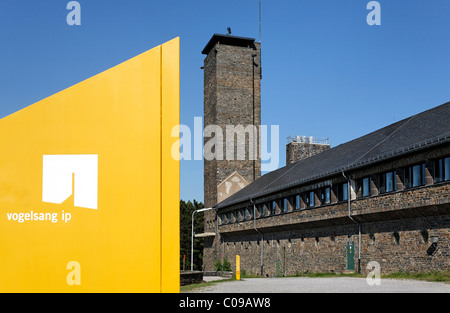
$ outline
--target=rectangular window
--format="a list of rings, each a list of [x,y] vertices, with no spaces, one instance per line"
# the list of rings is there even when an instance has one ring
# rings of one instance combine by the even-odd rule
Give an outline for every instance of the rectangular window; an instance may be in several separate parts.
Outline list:
[[[359,179],[355,180],[355,185],[356,197],[359,198],[363,196],[363,181],[362,179]]]
[[[413,182],[412,186],[415,187],[422,185],[422,166],[420,165],[415,165],[416,166],[413,166],[412,174],[413,172],[412,178],[412,182]]]
[[[271,202],[271,215],[275,215],[276,213],[276,202],[275,200]]]
[[[247,213],[245,208],[241,209],[241,220],[245,220],[247,216],[246,217],[247,214],[245,213]]]
[[[301,202],[300,195],[296,195],[295,198],[295,209],[299,210],[300,208],[301,210]]]
[[[435,159],[434,166],[434,183],[437,183],[450,180],[450,157],[446,157],[448,158],[444,158],[436,160]]]
[[[385,174],[385,180],[386,192],[390,192],[395,191],[395,185],[396,187],[395,180],[395,172],[389,172]]]
[[[264,210],[265,206],[264,204],[258,204],[257,206],[259,214],[260,218],[261,217],[265,216],[265,211],[264,213],[265,209]]]
[[[444,178],[446,181],[450,180],[450,157],[446,158],[445,158],[443,163],[444,165]]]
[[[412,184],[412,168],[410,167],[408,167],[404,169],[404,187],[407,188],[411,188]]]
[[[332,203],[331,202],[331,189],[330,187],[326,187],[325,190],[325,199],[324,199],[326,204]]]
[[[309,194],[309,207],[314,207],[315,205],[315,192],[313,191],[312,190]]]
[[[325,202],[325,198],[324,189],[320,189],[319,191],[318,189],[318,194],[320,203],[316,204],[318,205],[326,203]]]
[[[384,173],[380,175],[379,176],[379,184],[378,189],[380,194],[385,193],[386,191],[386,175],[388,174]]]
[[[365,177],[367,178],[363,178],[362,185],[362,195],[363,197],[370,196],[370,177]]]
[[[380,175],[379,188],[379,192],[380,194],[388,192],[394,192],[396,188],[396,184],[395,179],[396,175],[395,171],[390,172],[384,173]]]
[[[289,199],[285,198],[283,200],[283,211],[286,212],[288,211],[288,200]]]
[[[404,170],[404,184],[405,188],[408,188],[421,186],[425,184],[425,163],[424,163],[416,165],[407,167]]]
[[[444,159],[438,159],[440,160],[435,160],[434,165],[434,183],[438,183],[443,181],[444,179]]]
[[[344,183],[343,185],[342,183],[342,199],[340,200],[344,201],[347,201],[348,199],[348,183]]]

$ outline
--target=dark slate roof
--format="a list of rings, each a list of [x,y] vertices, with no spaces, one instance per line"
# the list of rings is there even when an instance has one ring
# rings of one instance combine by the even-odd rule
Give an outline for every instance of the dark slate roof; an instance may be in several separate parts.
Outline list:
[[[253,47],[254,45],[255,39],[253,38],[234,36],[230,35],[214,34],[203,50],[201,54],[208,54],[213,47],[218,43],[226,45],[229,45],[243,47],[249,47],[247,46]]]
[[[340,145],[311,157],[289,165],[264,175],[247,186],[215,206],[219,209],[262,196],[287,188],[336,175],[344,171],[352,170],[378,162],[383,161],[429,147],[450,142],[450,102],[405,119],[346,143]]]

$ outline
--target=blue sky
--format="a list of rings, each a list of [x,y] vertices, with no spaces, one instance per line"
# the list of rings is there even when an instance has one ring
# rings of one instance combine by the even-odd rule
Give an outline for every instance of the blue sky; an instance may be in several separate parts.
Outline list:
[[[450,0],[379,0],[381,7],[381,26],[369,26],[366,22],[368,0],[286,0],[274,1],[262,0],[262,53],[263,61],[262,100],[262,123],[266,125],[280,125],[280,167],[284,166],[286,137],[293,135],[302,135],[329,138],[333,147],[409,116],[450,101]],[[68,0],[29,1],[21,0],[0,0],[0,118],[12,113],[107,69],[177,36],[181,37],[181,123],[193,127],[194,116],[203,116],[203,60],[202,49],[214,33],[225,33],[230,26],[234,35],[259,38],[258,15],[258,0],[157,0],[79,0],[81,7],[81,26],[68,26],[66,22]],[[203,201],[203,161],[181,161],[181,199]]]

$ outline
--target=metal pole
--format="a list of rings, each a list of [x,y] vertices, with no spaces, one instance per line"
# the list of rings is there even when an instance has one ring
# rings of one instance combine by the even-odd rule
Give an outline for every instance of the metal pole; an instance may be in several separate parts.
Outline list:
[[[190,259],[191,263],[191,273],[193,270],[193,252],[194,236],[194,215],[196,212],[195,210],[192,214],[192,224],[191,241],[191,261]]]
[[[199,209],[194,211],[192,214],[192,219],[191,223],[192,227],[191,232],[191,271],[193,271],[193,255],[194,237],[194,214],[198,212],[202,212],[213,209],[214,208],[202,208],[204,209]]]

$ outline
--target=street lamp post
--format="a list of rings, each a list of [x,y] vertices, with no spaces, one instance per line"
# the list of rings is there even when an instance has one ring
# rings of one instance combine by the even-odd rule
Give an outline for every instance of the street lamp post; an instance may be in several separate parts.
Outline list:
[[[204,209],[199,209],[194,211],[192,214],[192,224],[191,241],[191,271],[193,271],[193,254],[194,236],[194,214],[198,212],[202,212],[207,211],[212,209],[214,208],[202,208]]]

